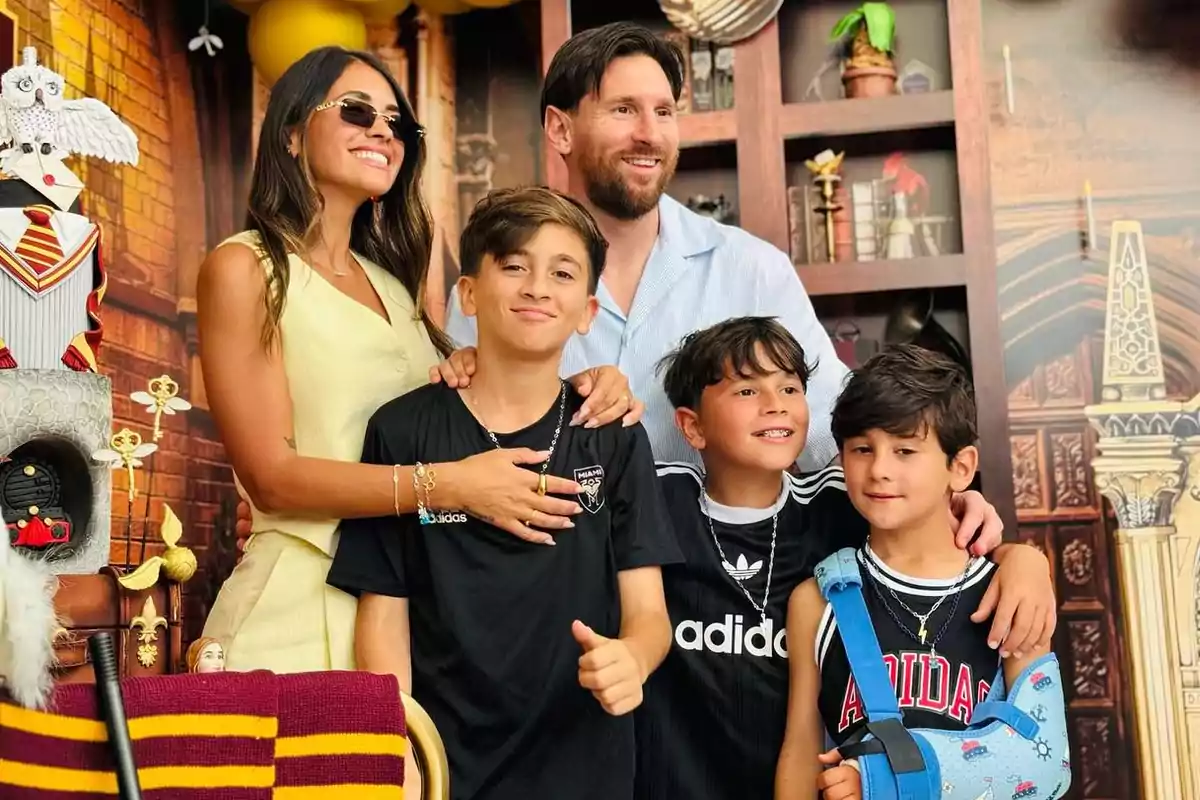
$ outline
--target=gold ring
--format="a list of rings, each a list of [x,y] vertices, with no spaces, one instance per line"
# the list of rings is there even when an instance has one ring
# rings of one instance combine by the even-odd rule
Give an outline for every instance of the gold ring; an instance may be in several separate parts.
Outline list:
[[[537,492],[539,496],[545,496],[547,489],[547,477],[545,473],[539,475]]]
[[[632,401],[630,395],[627,393],[623,395],[623,399],[627,406],[632,406]]]

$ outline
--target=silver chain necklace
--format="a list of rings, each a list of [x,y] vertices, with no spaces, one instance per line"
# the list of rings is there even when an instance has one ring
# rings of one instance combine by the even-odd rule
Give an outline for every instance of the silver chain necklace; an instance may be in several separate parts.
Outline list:
[[[775,510],[772,520],[772,529],[768,567],[768,571],[762,605],[756,603],[744,586],[742,582],[730,575],[748,601],[760,614],[763,628],[765,634],[767,611],[775,555],[779,510]],[[723,563],[730,563],[725,555],[715,531],[710,513],[706,489],[702,485],[701,490],[701,496],[704,512],[712,538]]]
[[[565,409],[565,402],[567,394],[565,382],[560,381],[559,404],[559,410],[557,423],[549,449],[547,458],[543,461],[539,481],[538,493],[544,495],[547,472],[563,425]],[[504,449],[498,441],[496,436],[481,417],[480,421],[486,433],[497,449]],[[471,396],[472,405],[476,405],[476,412],[479,413],[473,392]]]
[[[963,572],[958,581],[942,594],[929,610],[924,614],[919,614],[903,601],[890,585],[884,584],[890,594],[900,606],[918,621],[919,627],[917,634],[921,644],[925,644],[928,633],[926,623],[946,599],[961,593],[965,579],[975,561],[975,556],[968,559]],[[865,551],[869,561],[878,569],[882,566],[869,547],[869,543]]]

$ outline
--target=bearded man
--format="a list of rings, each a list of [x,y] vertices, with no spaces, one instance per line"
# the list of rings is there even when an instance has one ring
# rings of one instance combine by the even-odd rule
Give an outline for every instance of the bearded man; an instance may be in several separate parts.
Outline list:
[[[742,230],[696,214],[664,193],[678,163],[680,134],[675,108],[683,83],[683,63],[680,51],[642,26],[621,22],[580,32],[567,41],[555,54],[542,86],[541,109],[547,144],[564,158],[568,171],[567,193],[589,208],[610,245],[598,295],[601,309],[588,336],[575,336],[563,355],[564,376],[602,365],[614,365],[627,377],[634,396],[646,404],[641,421],[649,435],[656,460],[700,463],[696,452],[686,444],[673,423],[674,411],[656,374],[656,365],[686,334],[736,316],[775,316],[794,335],[816,368],[806,394],[811,411],[806,447],[799,463],[805,472],[827,466],[837,453],[830,431],[830,412],[847,371],[838,358],[787,255],[774,246]],[[446,329],[460,348],[475,344],[473,320],[463,316],[453,296]],[[460,357],[442,365],[440,377],[455,386],[470,374]]]

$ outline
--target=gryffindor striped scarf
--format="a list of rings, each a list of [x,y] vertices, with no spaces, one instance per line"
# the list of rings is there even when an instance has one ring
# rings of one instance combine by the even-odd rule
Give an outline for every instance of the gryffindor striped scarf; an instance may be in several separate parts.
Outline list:
[[[327,672],[277,676],[269,672],[231,673],[128,679],[121,684],[144,800],[400,800],[406,737],[402,709],[395,679],[355,672]],[[57,686],[48,712],[28,710],[9,703],[0,692],[0,796],[8,800],[85,800],[116,797],[117,785],[104,724],[99,720],[95,688],[88,685]]]

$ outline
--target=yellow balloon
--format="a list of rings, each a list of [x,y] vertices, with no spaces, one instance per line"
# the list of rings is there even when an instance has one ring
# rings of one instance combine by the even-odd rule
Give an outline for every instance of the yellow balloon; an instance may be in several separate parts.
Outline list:
[[[451,15],[469,12],[473,8],[462,0],[416,0],[417,5],[423,10],[433,14],[444,15]]]
[[[356,9],[337,0],[266,0],[252,13],[248,33],[249,52],[254,65],[267,83],[272,84],[293,64],[309,52],[320,47],[338,45],[351,49],[364,49],[366,45],[366,26],[362,14]]]
[[[384,22],[392,19],[406,10],[411,4],[412,0],[347,0],[353,3],[367,22]]]

